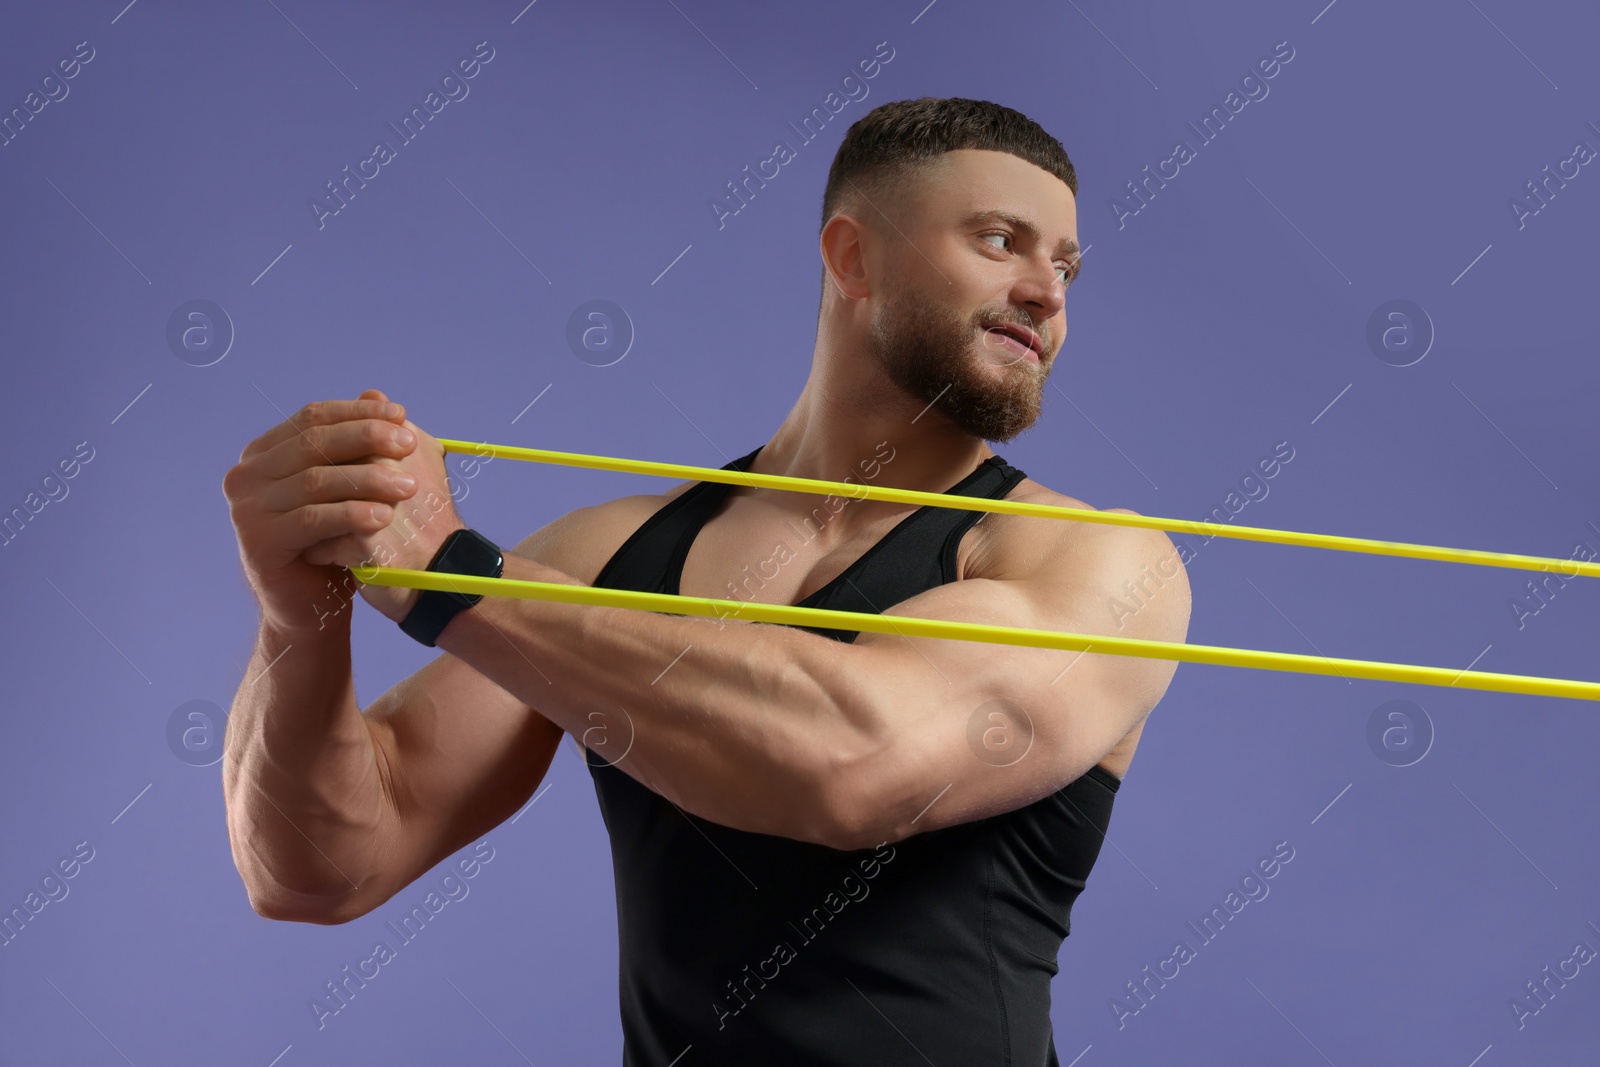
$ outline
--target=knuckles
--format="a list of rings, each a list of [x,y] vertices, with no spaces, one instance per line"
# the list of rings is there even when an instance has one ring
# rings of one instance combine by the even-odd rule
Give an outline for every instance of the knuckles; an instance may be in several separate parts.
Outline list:
[[[303,493],[308,497],[315,498],[323,496],[331,486],[333,468],[326,466],[310,466],[301,472],[300,477]]]
[[[302,494],[313,499],[335,495],[335,481],[348,479],[354,471],[338,467],[328,459],[328,447],[334,444],[333,437],[352,433],[344,423],[357,420],[356,437],[370,452],[361,463],[404,471],[407,459],[430,436],[407,417],[399,423],[380,417],[361,417],[362,407],[339,401],[313,400],[304,404],[297,413],[248,443],[221,478],[221,489],[228,502],[236,526],[244,527],[253,513],[264,485],[257,469],[261,457],[282,440],[285,429],[291,432],[303,464],[297,480]],[[317,520],[310,508],[293,508],[290,520],[307,532],[313,532]],[[412,445],[400,445],[392,436],[402,424],[413,436]],[[357,522],[354,502],[344,501],[344,523]],[[411,495],[421,495],[422,487],[420,483]],[[374,479],[361,477],[362,485]]]

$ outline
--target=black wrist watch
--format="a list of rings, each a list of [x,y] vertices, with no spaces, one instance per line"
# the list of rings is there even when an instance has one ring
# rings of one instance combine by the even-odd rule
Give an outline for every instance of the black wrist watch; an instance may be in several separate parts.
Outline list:
[[[491,541],[472,529],[462,528],[449,534],[425,570],[430,571],[498,578],[502,576],[504,560],[501,550]],[[422,590],[414,605],[399,625],[403,632],[425,645],[436,648],[436,639],[455,615],[477,603],[483,595],[434,590]]]

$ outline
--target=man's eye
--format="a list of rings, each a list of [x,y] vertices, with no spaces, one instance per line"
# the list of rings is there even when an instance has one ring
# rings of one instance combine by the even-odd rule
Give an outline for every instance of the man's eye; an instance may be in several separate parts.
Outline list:
[[[1061,279],[1064,287],[1069,287],[1076,276],[1076,271],[1070,266],[1056,267],[1063,275]],[[979,235],[981,239],[997,238],[1009,244],[1013,239],[1011,234],[1001,231],[995,231]]]

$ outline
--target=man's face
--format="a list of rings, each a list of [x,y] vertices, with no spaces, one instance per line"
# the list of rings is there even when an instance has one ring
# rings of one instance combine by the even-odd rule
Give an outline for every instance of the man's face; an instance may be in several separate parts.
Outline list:
[[[1078,269],[1075,197],[1059,178],[1009,153],[960,149],[942,156],[940,169],[925,184],[902,229],[903,240],[893,230],[884,247],[891,264],[880,279],[870,337],[871,350],[892,381],[910,395],[943,413],[965,432],[987,441],[1007,442],[1037,421],[1044,387],[1066,331],[1064,280],[1069,282]],[[1030,328],[1037,336],[1038,354],[1008,339],[1004,324]],[[992,210],[1014,217],[973,217]],[[1031,222],[1036,234],[1014,220]]]

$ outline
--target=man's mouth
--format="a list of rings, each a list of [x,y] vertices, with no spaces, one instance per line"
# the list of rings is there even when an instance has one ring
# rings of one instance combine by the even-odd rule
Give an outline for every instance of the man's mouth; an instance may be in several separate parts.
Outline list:
[[[1003,323],[986,328],[986,343],[992,345],[996,344],[1022,359],[1037,363],[1041,357],[1043,346],[1042,340],[1037,333],[1027,327],[1011,323]]]

